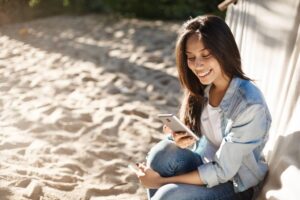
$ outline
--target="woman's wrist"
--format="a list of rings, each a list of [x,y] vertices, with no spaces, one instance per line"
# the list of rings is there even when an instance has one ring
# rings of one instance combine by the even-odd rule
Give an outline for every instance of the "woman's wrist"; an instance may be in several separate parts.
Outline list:
[[[167,177],[160,177],[158,181],[159,185],[159,187],[163,186],[163,185],[167,184]]]
[[[159,181],[160,186],[162,186],[169,183],[174,183],[175,179],[174,180],[174,176],[172,177],[161,177]]]

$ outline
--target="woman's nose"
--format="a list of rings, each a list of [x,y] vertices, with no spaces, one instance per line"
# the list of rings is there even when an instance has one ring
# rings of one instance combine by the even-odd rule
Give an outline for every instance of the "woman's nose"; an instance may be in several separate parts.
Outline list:
[[[198,58],[200,57],[196,58],[195,63],[195,67],[197,68],[198,67],[202,67],[203,66],[203,62],[202,58]]]

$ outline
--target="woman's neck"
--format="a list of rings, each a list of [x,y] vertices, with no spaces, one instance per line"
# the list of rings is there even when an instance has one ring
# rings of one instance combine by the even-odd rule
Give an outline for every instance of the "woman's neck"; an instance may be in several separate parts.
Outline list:
[[[209,93],[209,104],[214,107],[218,107],[221,102],[229,86],[231,79],[226,77],[224,77],[224,79],[217,81],[219,82],[214,82],[211,87]]]

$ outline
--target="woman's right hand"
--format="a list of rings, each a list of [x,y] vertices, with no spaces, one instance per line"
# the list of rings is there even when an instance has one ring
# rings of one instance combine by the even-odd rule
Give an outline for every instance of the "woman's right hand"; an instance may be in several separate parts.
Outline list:
[[[195,143],[196,140],[191,136],[190,136],[185,132],[175,132],[171,130],[168,126],[164,125],[163,128],[163,132],[166,133],[171,133],[175,143],[178,147],[182,148],[186,148],[190,146]]]
[[[172,132],[172,134],[174,141],[178,147],[182,148],[186,148],[190,146],[195,143],[196,140],[191,136],[189,135],[185,132]]]

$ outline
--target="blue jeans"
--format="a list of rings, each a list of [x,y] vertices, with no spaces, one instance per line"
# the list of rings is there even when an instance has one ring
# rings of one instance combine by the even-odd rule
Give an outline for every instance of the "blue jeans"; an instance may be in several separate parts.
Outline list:
[[[148,200],[235,200],[242,199],[244,200],[251,199],[252,193],[251,191],[248,191],[240,193],[235,193],[233,187],[232,182],[226,182],[211,188],[208,188],[204,186],[185,184],[172,183],[164,185],[157,189],[147,189]],[[199,165],[203,164],[200,155],[199,155],[188,149],[182,149],[176,146],[173,141],[166,139],[161,141],[152,148],[149,153],[147,157],[147,165],[157,172],[163,177],[168,177],[183,174],[191,171],[196,170]]]

